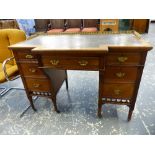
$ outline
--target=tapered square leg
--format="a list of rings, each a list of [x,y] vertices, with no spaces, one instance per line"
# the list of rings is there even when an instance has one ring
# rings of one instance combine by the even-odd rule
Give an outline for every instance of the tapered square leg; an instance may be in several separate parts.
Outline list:
[[[29,101],[31,106],[34,111],[38,111],[37,110],[34,105],[33,103],[33,99],[32,96],[28,96]]]
[[[66,88],[68,91],[68,78],[67,71],[65,71],[66,75],[66,80],[65,78],[66,84]]]
[[[101,112],[102,108],[102,104],[98,103],[98,117],[101,118],[102,116]]]
[[[56,95],[52,96],[51,98],[53,102],[54,109],[57,113],[61,113],[60,112],[57,107],[56,99]]]
[[[133,107],[132,109],[130,106],[128,116],[128,121],[130,121],[132,116],[133,111]]]

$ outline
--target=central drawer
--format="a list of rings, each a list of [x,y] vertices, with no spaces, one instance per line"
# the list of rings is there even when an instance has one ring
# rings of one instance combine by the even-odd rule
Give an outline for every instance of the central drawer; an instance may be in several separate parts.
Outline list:
[[[105,83],[103,87],[102,97],[107,98],[115,98],[126,99],[130,99],[132,97],[134,89],[134,84],[109,84]]]
[[[113,83],[122,82],[135,82],[137,78],[139,68],[138,70],[138,67],[130,66],[106,66],[106,68],[104,74],[104,81],[107,82],[115,82]]]
[[[46,79],[41,79],[29,78],[25,78],[26,84],[27,86],[29,91],[33,91],[44,92],[50,92],[50,83],[48,79],[44,80]]]
[[[98,70],[99,66],[99,58],[93,57],[79,57],[81,58],[77,57],[68,57],[64,58],[54,57],[46,56],[42,56],[43,67],[57,68],[64,69],[71,69],[75,70],[77,69],[84,70],[82,69],[94,70]]]

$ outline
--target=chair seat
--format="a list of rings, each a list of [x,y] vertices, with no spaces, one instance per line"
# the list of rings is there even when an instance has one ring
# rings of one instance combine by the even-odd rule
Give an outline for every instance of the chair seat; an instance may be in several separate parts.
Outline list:
[[[80,32],[81,31],[80,28],[68,28],[68,30],[67,28],[65,32]]]
[[[6,64],[6,68],[8,76],[10,76],[14,75],[14,72],[15,74],[18,70],[18,69],[17,65],[12,65]],[[2,63],[0,63],[0,83],[6,81],[4,73],[2,69]]]
[[[96,27],[90,27],[88,28],[84,28],[83,27],[82,32],[97,32],[98,31]]]
[[[49,34],[56,33],[64,32],[63,31],[65,30],[63,29],[53,29],[46,32]]]

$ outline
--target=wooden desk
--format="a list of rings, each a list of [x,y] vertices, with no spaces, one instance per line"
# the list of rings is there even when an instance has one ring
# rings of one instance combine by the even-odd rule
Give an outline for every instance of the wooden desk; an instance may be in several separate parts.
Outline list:
[[[127,105],[129,108],[128,120],[130,120],[135,104],[138,90],[146,58],[147,52],[153,48],[142,39],[139,34],[134,31],[123,33],[88,33],[72,34],[62,33],[55,35],[42,35],[32,39],[8,47],[13,50],[19,69],[27,94],[29,99],[33,95],[45,96],[50,96],[51,85],[49,82],[52,78],[48,75],[54,68],[59,70],[63,69],[78,70],[90,70],[99,71],[99,86],[98,109],[98,116],[101,117],[101,111],[102,105],[106,103],[111,104]],[[26,77],[27,74],[33,75],[33,77]],[[32,71],[36,71],[37,69],[37,73]],[[26,65],[23,63],[24,61]]]

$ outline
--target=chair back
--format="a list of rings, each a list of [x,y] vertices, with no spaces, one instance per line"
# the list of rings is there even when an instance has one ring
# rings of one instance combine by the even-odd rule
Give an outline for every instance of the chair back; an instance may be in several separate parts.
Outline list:
[[[65,21],[64,19],[50,19],[51,29],[64,29],[65,25],[64,27]]]
[[[19,29],[19,26],[16,20],[14,19],[10,20],[0,20],[0,29]]]
[[[67,28],[81,28],[82,26],[82,20],[80,19],[67,19],[66,22]]]
[[[83,26],[84,28],[89,27],[94,27],[98,28],[98,19],[83,19]]]
[[[34,20],[35,22],[35,26],[36,32],[43,32],[47,31],[48,27],[48,25],[50,22],[50,20],[48,19],[36,19]]]
[[[0,63],[1,63],[6,59],[13,56],[13,55],[12,51],[8,49],[8,45],[9,46],[18,42],[20,42],[26,40],[26,36],[24,32],[24,31],[16,29],[1,29],[0,32]],[[12,62],[11,60],[8,64],[13,65],[15,64],[15,61]]]

